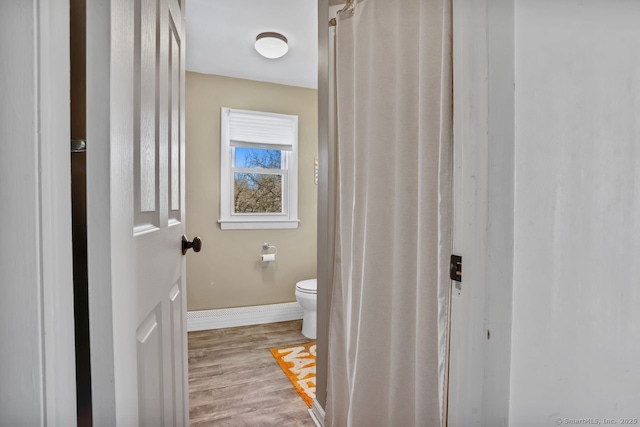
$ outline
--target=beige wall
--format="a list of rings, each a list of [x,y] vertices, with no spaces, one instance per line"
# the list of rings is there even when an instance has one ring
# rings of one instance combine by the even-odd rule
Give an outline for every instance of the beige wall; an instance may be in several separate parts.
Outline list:
[[[317,90],[188,72],[186,76],[186,198],[187,233],[191,237],[198,235],[203,239],[203,250],[197,254],[190,252],[187,259],[187,310],[198,310],[270,304],[295,301],[295,283],[303,279],[316,277],[317,187],[314,183],[314,159],[317,154]],[[299,152],[298,203],[300,227],[293,230],[221,230],[217,222],[219,218],[220,112],[221,107],[299,115]],[[259,258],[263,241],[278,247],[277,263],[261,263]]]

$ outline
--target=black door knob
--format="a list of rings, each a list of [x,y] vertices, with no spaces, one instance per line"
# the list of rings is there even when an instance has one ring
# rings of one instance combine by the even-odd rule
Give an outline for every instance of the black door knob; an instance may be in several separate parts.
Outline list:
[[[202,247],[202,240],[198,237],[194,237],[193,241],[189,241],[187,237],[184,234],[182,237],[182,254],[185,255],[189,249],[193,249],[194,252],[200,252],[200,251]]]

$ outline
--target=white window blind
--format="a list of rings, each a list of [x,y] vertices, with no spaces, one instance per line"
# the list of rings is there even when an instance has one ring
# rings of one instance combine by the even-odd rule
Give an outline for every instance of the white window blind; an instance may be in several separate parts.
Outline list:
[[[231,147],[241,147],[260,148],[278,150],[292,151],[294,140],[297,139],[298,127],[298,120],[297,116],[231,109],[227,109],[224,113],[228,114],[229,136],[229,142]]]

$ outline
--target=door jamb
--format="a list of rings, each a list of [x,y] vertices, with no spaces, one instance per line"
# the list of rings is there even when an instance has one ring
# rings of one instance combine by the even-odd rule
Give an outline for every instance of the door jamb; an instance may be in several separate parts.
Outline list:
[[[31,113],[27,117],[8,115],[0,118],[1,127],[9,130],[9,135],[24,136],[25,140],[3,141],[9,146],[7,157],[16,171],[15,179],[1,184],[20,187],[23,201],[9,200],[9,213],[23,207],[36,210],[27,214],[34,219],[36,230],[29,230],[23,242],[13,242],[36,271],[26,271],[18,273],[25,281],[6,285],[23,287],[38,300],[36,309],[21,313],[12,319],[19,323],[13,327],[21,333],[39,337],[37,348],[16,349],[15,357],[33,356],[23,361],[12,378],[22,377],[26,383],[13,395],[19,397],[26,394],[38,400],[22,404],[38,403],[38,408],[30,408],[39,414],[39,425],[59,427],[76,425],[75,359],[71,222],[70,147],[69,0],[37,0],[29,4],[19,4],[23,14],[17,16],[13,13],[0,14],[0,23],[10,33],[30,34],[30,37],[20,37],[20,42],[3,45],[3,52],[13,61],[12,57],[33,56],[29,61],[16,61],[24,78],[15,81],[16,88],[22,91],[19,102],[23,108],[31,108]],[[13,91],[2,102],[12,103]],[[24,156],[25,144],[34,156]],[[26,309],[17,306],[11,313]],[[30,322],[21,322],[25,318],[29,318]],[[17,411],[27,409],[18,407]]]

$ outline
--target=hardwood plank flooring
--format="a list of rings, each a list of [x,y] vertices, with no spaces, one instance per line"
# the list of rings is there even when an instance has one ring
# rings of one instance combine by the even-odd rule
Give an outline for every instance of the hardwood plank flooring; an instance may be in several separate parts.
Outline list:
[[[191,427],[217,426],[224,427],[315,427],[314,423],[310,417],[307,406],[269,352],[270,348],[294,345],[309,342],[301,333],[301,320],[261,325],[194,332],[188,334],[190,417]]]

